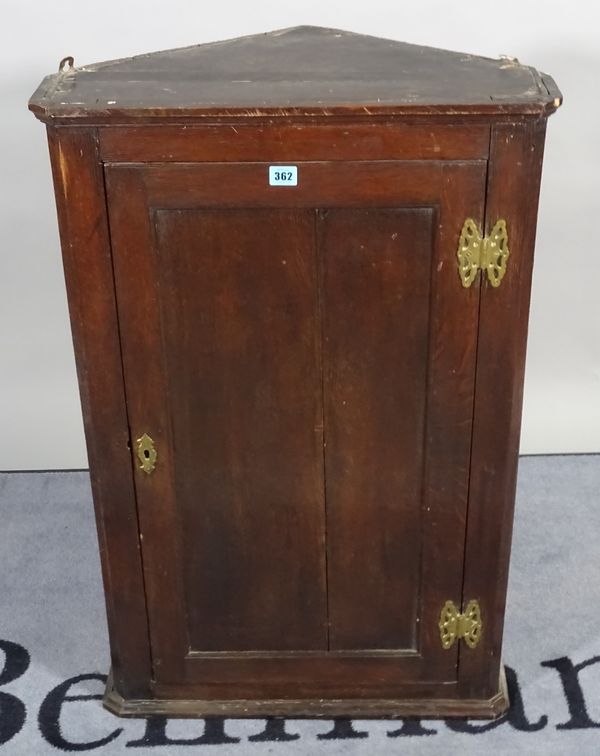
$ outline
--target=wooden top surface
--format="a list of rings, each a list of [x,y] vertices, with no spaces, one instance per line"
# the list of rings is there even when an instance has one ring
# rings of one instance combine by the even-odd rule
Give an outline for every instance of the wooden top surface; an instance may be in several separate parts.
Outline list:
[[[512,59],[491,59],[326,28],[303,26],[79,67],[71,68],[45,78],[30,100],[29,107],[41,120],[53,122],[140,122],[162,118],[179,121],[209,117],[419,115],[433,113],[449,115],[478,114],[538,114],[551,112],[559,106],[562,96],[551,78]]]

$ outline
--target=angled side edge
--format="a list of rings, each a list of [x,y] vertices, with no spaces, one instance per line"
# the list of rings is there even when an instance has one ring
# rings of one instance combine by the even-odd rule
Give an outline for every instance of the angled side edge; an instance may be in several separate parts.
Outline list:
[[[98,157],[96,131],[91,129],[61,127],[47,128],[57,207],[65,276],[87,446],[106,598],[113,673],[116,688],[125,696],[148,696],[151,667],[136,506],[132,474],[127,417],[102,165]]]
[[[499,288],[493,288],[487,280],[483,280],[480,310],[472,453],[463,596],[464,602],[477,598],[481,606],[483,629],[481,640],[475,649],[461,647],[459,663],[459,685],[463,696],[477,698],[492,695],[497,686],[501,650],[516,483],[531,280],[546,119],[534,121],[495,125],[492,130],[485,224],[487,234],[498,219],[504,218],[507,224],[510,254],[506,274]]]

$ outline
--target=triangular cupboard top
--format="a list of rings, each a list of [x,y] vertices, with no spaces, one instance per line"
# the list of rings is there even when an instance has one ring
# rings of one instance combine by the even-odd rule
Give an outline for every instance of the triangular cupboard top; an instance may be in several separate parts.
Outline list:
[[[539,114],[553,112],[560,104],[562,97],[551,77],[510,58],[490,59],[333,29],[308,26],[298,27],[79,67],[65,66],[59,73],[46,77],[30,100],[29,107],[40,119],[50,122],[136,122],[163,119],[182,121],[212,117],[341,116],[417,115],[435,113],[444,115],[485,114]]]

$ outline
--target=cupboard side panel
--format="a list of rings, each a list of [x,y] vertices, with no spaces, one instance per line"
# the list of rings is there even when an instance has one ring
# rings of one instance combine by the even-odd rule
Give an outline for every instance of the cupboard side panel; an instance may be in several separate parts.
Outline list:
[[[482,285],[472,454],[463,600],[477,599],[481,604],[483,631],[479,645],[473,650],[461,645],[459,667],[462,694],[466,697],[488,697],[497,692],[516,484],[530,291],[541,171],[546,120],[514,124],[498,124],[493,128],[487,193],[486,232],[501,218],[506,219],[510,254],[505,277],[498,288],[493,288],[485,278]]]
[[[90,128],[48,127],[48,134],[65,276],[97,526],[106,600],[114,685],[123,696],[140,697],[149,695],[150,667],[149,645],[135,496],[133,487],[127,415],[125,398],[102,165],[98,159],[96,132]]]

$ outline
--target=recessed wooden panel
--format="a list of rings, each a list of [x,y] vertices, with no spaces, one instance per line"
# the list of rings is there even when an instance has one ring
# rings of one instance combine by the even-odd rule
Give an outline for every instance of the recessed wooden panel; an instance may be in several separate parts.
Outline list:
[[[330,642],[331,649],[379,649],[416,648],[420,575],[424,445],[434,212],[431,208],[356,209],[323,212],[321,237],[323,268],[325,436]]]
[[[176,504],[182,528],[185,601],[190,649],[199,651],[315,649],[327,648],[326,603],[324,581],[324,523],[321,400],[318,354],[314,213],[304,210],[200,209],[183,211],[162,210],[155,213],[156,253],[160,259],[159,302],[162,318],[175,462]]]

